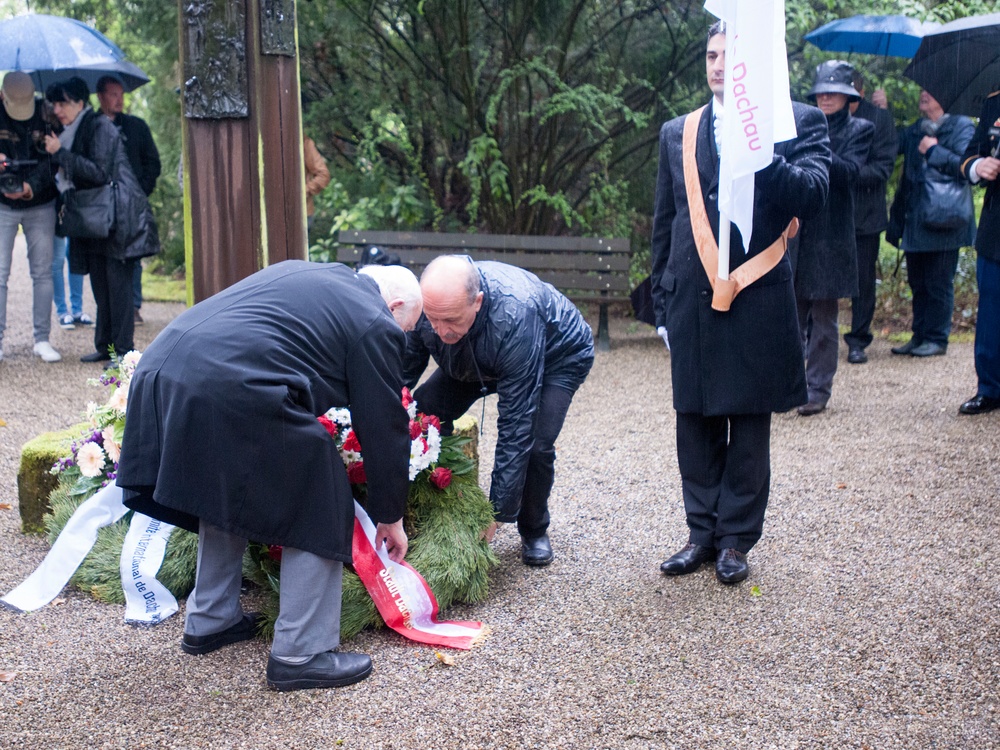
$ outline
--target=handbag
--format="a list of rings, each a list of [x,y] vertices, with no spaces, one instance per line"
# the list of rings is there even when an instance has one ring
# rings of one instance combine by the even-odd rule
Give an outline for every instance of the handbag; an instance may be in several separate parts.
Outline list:
[[[61,193],[56,218],[56,234],[61,237],[101,239],[109,238],[115,223],[115,194],[116,186],[113,182],[96,188],[82,189],[71,188]]]
[[[967,184],[950,177],[934,167],[927,165],[919,199],[919,218],[923,227],[936,231],[953,230],[963,227],[970,221],[969,208],[970,203]]]

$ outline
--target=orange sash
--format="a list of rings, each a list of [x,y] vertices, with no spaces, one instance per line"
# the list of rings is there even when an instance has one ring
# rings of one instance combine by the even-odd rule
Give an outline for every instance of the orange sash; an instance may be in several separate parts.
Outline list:
[[[697,131],[704,106],[688,115],[685,121],[682,144],[683,167],[692,232],[700,258],[713,290],[712,309],[719,311],[729,311],[734,296],[777,266],[787,249],[787,241],[797,233],[799,225],[798,219],[794,217],[783,233],[767,248],[732,271],[727,279],[718,279],[718,245],[711,228],[704,203],[696,160]]]

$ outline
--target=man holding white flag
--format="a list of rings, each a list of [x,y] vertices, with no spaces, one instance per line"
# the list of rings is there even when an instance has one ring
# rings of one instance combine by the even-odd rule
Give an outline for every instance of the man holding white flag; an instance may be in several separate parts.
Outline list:
[[[755,30],[717,23],[709,30],[705,67],[713,99],[702,109],[662,125],[652,241],[654,296],[657,326],[666,329],[670,340],[674,407],[677,413],[677,450],[689,536],[687,545],[660,566],[665,575],[688,574],[714,559],[718,581],[731,585],[748,576],[747,554],[761,536],[770,480],[769,442],[771,413],[791,409],[806,401],[805,374],[792,285],[792,270],[785,251],[788,235],[794,232],[796,219],[820,211],[827,197],[830,154],[825,121],[819,109],[790,102],[796,136],[787,141],[781,114],[787,94],[782,0],[729,0],[705,6]],[[730,236],[718,214],[723,192],[721,154],[727,173],[737,177],[728,197],[731,215],[739,221]],[[747,21],[747,6],[757,18]],[[760,50],[764,59],[751,58]]]

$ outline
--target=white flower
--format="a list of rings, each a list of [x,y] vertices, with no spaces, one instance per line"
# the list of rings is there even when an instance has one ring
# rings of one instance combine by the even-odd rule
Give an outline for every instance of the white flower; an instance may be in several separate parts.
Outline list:
[[[332,422],[342,427],[350,428],[351,424],[351,415],[349,409],[345,408],[331,408],[325,415]]]
[[[96,429],[99,425],[98,420],[98,409],[100,408],[96,402],[90,401],[87,405],[86,416],[87,420],[91,427]]]
[[[88,442],[79,449],[76,456],[77,463],[83,476],[92,478],[100,475],[103,471],[106,458],[104,451],[100,446],[93,442]]]
[[[409,416],[410,420],[415,420],[417,415],[417,405],[415,400],[412,400],[407,408],[407,412]]]
[[[113,425],[108,425],[101,433],[103,440],[104,448],[108,456],[112,462],[118,462],[120,457],[121,447],[114,439],[115,429]]]
[[[428,425],[427,430],[427,438],[429,463],[433,463],[437,461],[440,453],[441,445],[441,438],[439,430],[432,425]]]
[[[122,357],[121,362],[121,367],[129,372],[133,372],[141,357],[141,352],[135,350],[131,350]]]
[[[115,388],[108,401],[106,406],[124,416],[126,412],[127,402],[127,388],[119,386]]]

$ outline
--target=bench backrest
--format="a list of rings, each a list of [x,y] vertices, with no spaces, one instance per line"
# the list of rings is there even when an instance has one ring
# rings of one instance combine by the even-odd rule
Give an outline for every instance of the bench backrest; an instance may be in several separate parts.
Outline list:
[[[435,257],[442,254],[466,254],[477,260],[496,260],[529,270],[576,301],[603,300],[628,297],[630,291],[628,274],[630,259],[630,245],[627,239],[610,239],[546,236],[346,230],[338,233],[337,261],[355,264],[363,255],[366,247],[373,245],[400,256],[401,262],[417,274]]]

